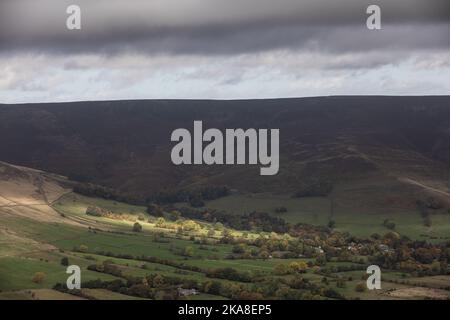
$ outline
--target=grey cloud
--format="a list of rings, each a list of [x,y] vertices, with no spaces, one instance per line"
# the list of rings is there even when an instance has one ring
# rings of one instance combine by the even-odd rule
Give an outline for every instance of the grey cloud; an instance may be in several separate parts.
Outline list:
[[[71,32],[65,29],[65,9],[74,0],[3,0],[0,5],[0,52],[31,50],[55,53],[75,53],[92,52],[110,54],[125,52],[141,52],[155,54],[231,54],[264,51],[274,49],[294,49],[325,50],[331,52],[369,51],[379,49],[409,49],[450,48],[450,5],[448,0],[342,0],[238,0],[126,0],[82,0],[74,1],[82,7],[83,29],[79,32]],[[365,27],[365,9],[370,4],[378,4],[382,7],[384,31],[370,32]]]

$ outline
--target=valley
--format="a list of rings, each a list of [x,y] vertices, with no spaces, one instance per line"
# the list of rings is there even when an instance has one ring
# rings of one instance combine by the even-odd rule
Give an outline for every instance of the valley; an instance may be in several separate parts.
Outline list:
[[[224,299],[421,299],[426,298],[445,299],[449,298],[450,276],[443,275],[439,263],[424,261],[418,262],[410,248],[412,242],[402,242],[403,249],[410,257],[404,261],[413,264],[407,272],[394,262],[390,269],[383,268],[383,289],[376,292],[364,289],[365,270],[378,246],[386,243],[392,246],[385,254],[391,254],[397,251],[391,235],[382,236],[379,240],[370,237],[356,238],[343,234],[339,228],[333,230],[305,225],[286,233],[277,233],[258,230],[237,230],[220,224],[174,216],[168,209],[177,210],[172,206],[161,206],[162,213],[159,217],[150,215],[146,207],[75,194],[70,188],[71,182],[59,176],[2,163],[2,187],[0,191],[5,205],[0,206],[0,299]],[[231,195],[209,202],[207,206],[219,207],[230,203],[241,203],[243,210],[260,206],[267,209],[276,204],[285,203],[289,212],[305,205],[302,200],[294,199]],[[82,267],[82,285],[81,291],[69,292],[61,287],[67,278],[62,260]],[[109,216],[94,216],[86,214],[90,207],[102,208]],[[446,247],[434,246],[429,249],[442,254]],[[20,187],[20,198],[14,196],[12,185]],[[35,273],[44,273],[44,279],[38,282],[34,281]],[[310,199],[311,210],[315,211],[319,205]],[[356,223],[349,223],[349,231],[357,231]],[[413,271],[417,263],[423,271],[419,274]],[[142,226],[140,233],[133,230],[136,223]],[[185,208],[188,204],[178,203],[179,208]]]
[[[449,257],[450,253],[450,97],[324,97],[319,98],[228,101],[165,100],[89,102],[0,106],[0,299],[169,300],[228,299],[241,300],[254,299],[313,300],[328,299],[450,299]],[[207,127],[223,130],[227,128],[280,128],[280,165],[278,175],[260,176],[259,167],[245,165],[233,166],[175,166],[171,160],[171,133],[178,128],[186,128],[200,118]],[[65,287],[67,265],[78,265],[82,271],[82,289],[73,291]],[[366,268],[372,264],[379,265],[382,271],[382,290],[368,290]]]

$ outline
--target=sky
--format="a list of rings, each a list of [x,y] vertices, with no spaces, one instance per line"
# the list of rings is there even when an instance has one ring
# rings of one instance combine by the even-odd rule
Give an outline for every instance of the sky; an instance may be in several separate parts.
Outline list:
[[[133,99],[251,99],[338,95],[450,95],[450,1],[444,0],[175,0],[0,0],[0,103],[17,103]],[[382,30],[370,30],[366,27],[367,7],[376,3],[381,9]],[[81,30],[68,30],[66,26],[67,6],[77,4],[81,9]]]

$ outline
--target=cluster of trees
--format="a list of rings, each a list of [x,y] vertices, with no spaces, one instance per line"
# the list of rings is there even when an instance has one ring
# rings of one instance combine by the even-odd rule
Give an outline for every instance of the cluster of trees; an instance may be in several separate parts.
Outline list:
[[[385,268],[404,271],[420,276],[431,275],[446,275],[450,273],[448,266],[448,262],[450,257],[450,244],[433,244],[422,241],[412,241],[406,238],[397,237],[397,238],[387,237],[383,237],[384,243],[388,243],[390,250],[379,250],[373,249],[369,254],[369,260],[373,263]]]
[[[102,198],[108,200],[112,200],[126,203],[136,205],[146,205],[145,201],[134,196],[121,193],[114,189],[101,186],[90,183],[77,183],[72,190],[76,193],[90,197],[95,197]]]
[[[323,299],[323,297],[334,299],[345,299],[345,297],[332,288],[324,284],[323,285],[314,283],[304,278],[300,275],[296,275],[292,278],[274,278],[270,280],[268,284],[264,289],[265,295],[284,300],[316,300]]]
[[[239,300],[284,299],[317,299],[321,297],[326,297],[336,299],[343,299],[345,298],[329,286],[315,284],[303,278],[296,276],[292,279],[283,278],[277,279],[272,278],[266,279],[262,277],[256,278],[231,268],[219,268],[210,271],[210,277],[230,280],[234,282],[226,282],[218,280],[195,280],[157,274],[152,274],[142,278],[123,275],[118,268],[109,262],[90,266],[89,269],[99,272],[111,274],[123,278],[111,281],[96,280],[83,282],[83,288],[98,289],[104,289],[119,293],[142,298],[171,300],[180,299],[178,288],[193,289],[210,294],[222,296],[232,299]],[[54,285],[55,290],[69,292],[64,284]],[[71,289],[70,294],[84,295]],[[250,281],[257,284],[250,284]]]
[[[213,200],[230,195],[230,189],[225,186],[205,186],[192,190],[188,190],[188,189],[172,191],[166,191],[160,192],[154,195],[147,198],[147,203],[168,204],[183,202],[188,202],[194,207],[200,207],[204,206],[204,201]]]
[[[159,257],[140,255],[142,256],[134,256],[130,254],[118,254],[111,252],[100,251],[96,251],[95,254],[109,257],[122,259],[142,261],[145,262],[160,264],[169,266],[184,270],[202,273],[206,273],[206,269],[203,269],[199,267],[183,264],[185,263],[173,260],[159,258]]]
[[[106,209],[95,206],[88,206],[86,210],[86,214],[89,215],[97,217],[107,217],[112,215],[114,214],[110,211]]]
[[[306,272],[308,268],[308,264],[306,262],[302,261],[297,261],[299,262],[292,262],[288,264],[278,264],[274,269],[274,273],[278,275],[284,275],[295,274],[304,273]]]
[[[98,272],[105,273],[118,277],[123,277],[122,270],[116,265],[111,261],[107,260],[102,263],[94,264],[87,267],[88,270]]]
[[[169,279],[160,275],[151,275],[145,278],[125,277],[121,276],[126,280],[119,279],[108,281],[104,281],[99,279],[83,282],[82,287],[89,289],[104,289],[122,294],[141,298],[154,299],[175,300],[179,298],[178,291],[174,286]],[[68,290],[65,284],[58,283],[52,288],[61,292],[73,294],[89,299],[95,299],[79,290]]]
[[[248,272],[240,272],[233,268],[229,267],[224,267],[226,268],[220,268],[208,269],[205,274],[208,277],[213,278],[224,279],[233,281],[244,282],[253,282],[254,279],[252,273]]]
[[[193,207],[204,207],[204,201],[213,200],[230,195],[230,189],[225,186],[205,186],[195,189],[189,189],[170,191],[163,191],[150,196],[145,199],[141,197],[124,193],[114,189],[90,183],[80,183],[75,184],[73,190],[76,193],[90,197],[95,197],[122,202],[134,205],[147,205],[151,206],[153,204],[171,204],[181,202],[188,202]]]
[[[416,200],[418,201],[416,203],[421,215],[422,216],[424,225],[428,227],[431,227],[432,223],[431,214],[434,212],[438,212],[439,210],[444,209],[444,204],[439,200],[433,197],[429,197],[425,199]],[[450,213],[450,209],[446,212]]]
[[[180,211],[183,217],[192,219],[201,220],[213,223],[219,222],[226,225],[231,228],[239,230],[257,230],[265,232],[270,232],[285,233],[289,231],[289,224],[282,219],[278,217],[271,216],[270,214],[262,212],[253,212],[249,214],[239,215],[232,214],[216,211],[198,210],[190,208],[181,208]]]
[[[326,276],[329,276],[336,273],[341,273],[355,271],[365,271],[368,265],[364,264],[360,265],[354,264],[356,265],[338,265],[332,266],[326,267],[328,266],[323,266],[319,269],[316,272]]]
[[[203,273],[206,277],[213,278],[224,279],[241,282],[252,282],[259,277],[259,275],[251,272],[240,272],[233,268],[203,268],[185,264],[182,262],[150,256],[134,256],[127,254],[116,254],[109,252],[96,252],[96,254],[123,259],[130,259],[134,260],[160,264],[174,267],[178,269],[200,273]],[[106,273],[116,276],[121,277],[123,276],[119,268],[110,261],[105,261],[104,263],[92,265],[88,267],[89,270]],[[193,254],[188,252],[193,248],[188,246],[184,248],[185,254]]]
[[[188,202],[194,207],[201,207],[204,205],[204,201],[217,199],[221,197],[224,197],[230,194],[230,188],[223,186],[207,186],[193,190],[188,190],[162,191],[150,196],[145,199],[120,192],[114,189],[89,183],[77,183],[74,187],[74,192],[83,195],[90,197],[95,197],[122,202],[134,205],[147,205],[151,206],[155,204],[161,205],[182,202]]]
[[[140,221],[144,221],[146,217],[142,214],[138,215],[138,216],[130,214],[119,213],[115,213],[107,209],[96,206],[88,206],[85,213],[88,215],[96,217],[102,217],[115,220],[122,220],[134,222],[136,219]]]
[[[89,281],[82,284],[82,288],[100,289],[105,289],[127,295],[145,298],[170,300],[179,298],[177,289],[181,287],[184,288],[196,289],[206,293],[221,295],[233,299],[264,299],[263,295],[253,291],[247,285],[233,284],[228,284],[214,280],[198,281],[160,275],[154,274],[141,278],[134,277],[123,274],[119,267],[109,260],[104,262],[91,265],[87,269],[92,271],[110,274],[125,280],[104,281],[100,280]],[[191,267],[192,271],[204,271],[208,277],[224,279],[241,282],[248,282],[252,281],[251,275],[239,272],[232,268],[224,268],[214,269],[206,271],[195,267]],[[149,260],[156,263],[167,262],[167,265],[177,265],[178,268],[184,267],[176,262],[163,261],[157,258],[145,257],[145,260]],[[64,284],[57,284],[54,289],[64,292],[69,292]],[[77,294],[75,291],[71,290],[70,294]],[[123,258],[123,255],[116,256]],[[79,291],[78,295],[83,295]]]

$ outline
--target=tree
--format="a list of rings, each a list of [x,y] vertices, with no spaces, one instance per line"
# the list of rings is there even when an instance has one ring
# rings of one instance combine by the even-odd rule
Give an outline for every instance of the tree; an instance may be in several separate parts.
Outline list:
[[[194,251],[192,247],[190,246],[186,246],[183,250],[183,256],[190,257],[192,257],[194,255]]]
[[[355,288],[355,291],[358,292],[364,292],[366,289],[366,285],[363,283],[358,283]]]
[[[245,251],[245,245],[243,244],[240,244],[233,246],[232,252],[236,254],[241,254],[245,253],[246,249]]]
[[[46,278],[46,274],[43,272],[36,272],[33,277],[32,280],[33,282],[37,284],[41,284],[45,279]]]
[[[188,220],[183,223],[183,230],[188,231],[197,231],[201,229],[201,226],[196,222],[192,220]]]
[[[63,266],[67,266],[69,265],[69,261],[67,257],[63,257],[61,260],[61,265]]]
[[[204,289],[203,287],[204,292],[217,295],[220,295],[222,288],[222,286],[220,282],[216,281],[208,281],[204,283]]]
[[[140,225],[137,221],[133,226],[133,232],[141,232],[142,230],[142,228],[141,223]]]
[[[174,210],[170,212],[169,215],[170,220],[175,221],[176,221],[181,218],[181,213],[179,211],[175,210]]]
[[[274,269],[274,273],[277,275],[285,275],[289,274],[290,271],[289,268],[286,264],[277,264]]]
[[[324,266],[326,264],[327,260],[325,255],[323,254],[319,255],[315,260],[315,264],[318,266]]]
[[[399,240],[400,239],[400,235],[398,233],[391,231],[390,231],[386,233],[383,238],[385,242],[392,243]]]
[[[259,252],[259,257],[264,260],[268,259],[269,257],[270,256],[268,251],[266,250],[261,250],[260,254]]]
[[[102,210],[100,208],[93,206],[88,206],[86,210],[86,215],[89,215],[97,217],[102,217],[103,215]]]
[[[222,235],[224,238],[231,237],[232,235],[231,231],[225,228],[222,230]]]
[[[164,228],[166,223],[165,219],[163,217],[159,217],[156,222],[155,225],[160,228]]]
[[[383,223],[383,227],[384,225],[387,229],[394,230],[395,230],[396,226],[396,224],[388,219],[385,219]]]
[[[434,258],[432,251],[426,248],[419,248],[415,251],[414,255],[417,261],[421,262],[419,263],[429,264],[433,262]]]
[[[289,265],[289,269],[290,267],[291,272],[298,273],[303,273],[307,271],[308,265],[303,261],[299,261],[297,262],[291,262]]]
[[[214,224],[215,231],[216,230],[220,231],[223,230],[224,227],[222,223],[220,222],[218,222]]]
[[[164,277],[161,275],[156,275],[153,279],[153,286],[157,288],[160,287],[162,287],[164,285],[165,281]]]
[[[81,245],[79,246],[77,251],[85,253],[88,251],[88,247],[85,245]]]
[[[286,213],[288,211],[286,207],[282,206],[275,208],[275,212],[280,214],[282,213]]]

